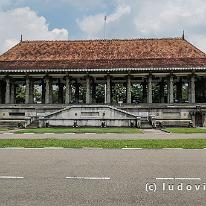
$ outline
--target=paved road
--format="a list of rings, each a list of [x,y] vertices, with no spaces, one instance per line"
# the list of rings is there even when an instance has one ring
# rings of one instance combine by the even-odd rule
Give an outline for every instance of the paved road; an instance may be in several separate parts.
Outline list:
[[[203,190],[203,183],[206,182],[206,150],[100,150],[94,149],[90,150],[70,149],[0,149],[0,206],[45,206],[50,205],[54,206],[83,205],[103,205],[101,206],[110,205],[155,206],[186,205],[197,206],[205,205],[206,199],[206,191]],[[179,183],[183,183],[183,191],[174,190],[169,192],[166,186],[166,191],[162,191],[163,183],[172,183],[177,187]],[[157,192],[146,192],[146,187],[146,183],[156,183],[157,188]],[[200,178],[202,179],[184,180],[155,180],[162,177],[179,178]],[[201,184],[199,191],[194,191],[194,184]],[[7,176],[20,177],[25,179],[11,179]],[[150,185],[147,189],[153,189],[155,185]],[[186,191],[186,187],[191,188],[192,185],[192,191]],[[76,179],[79,178],[87,177],[87,179]],[[67,180],[65,177],[71,177]]]

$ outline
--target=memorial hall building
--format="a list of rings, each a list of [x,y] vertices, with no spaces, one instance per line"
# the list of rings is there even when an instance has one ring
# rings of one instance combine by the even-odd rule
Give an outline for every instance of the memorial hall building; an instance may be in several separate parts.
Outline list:
[[[186,40],[184,36],[180,38],[146,39],[130,39],[55,41],[21,41],[15,46],[0,56],[0,126],[16,126],[21,124],[26,127],[50,127],[55,126],[77,127],[85,126],[108,127],[137,127],[144,128],[168,126],[180,126],[184,127],[195,126],[201,127],[206,125],[206,54]]]

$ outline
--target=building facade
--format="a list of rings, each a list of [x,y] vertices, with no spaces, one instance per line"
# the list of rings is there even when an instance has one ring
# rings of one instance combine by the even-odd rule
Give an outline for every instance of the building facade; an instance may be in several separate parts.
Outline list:
[[[0,56],[0,125],[16,125],[20,122],[27,127],[33,125],[40,126],[136,126],[140,127],[173,126],[206,126],[205,116],[206,108],[206,54],[201,51],[183,38],[148,39],[116,40],[50,41],[22,41],[4,54]],[[116,85],[121,86],[122,96],[118,99],[114,99],[114,93],[118,91]],[[23,99],[19,97],[22,92],[20,88],[24,88]],[[38,92],[38,100],[35,96]]]

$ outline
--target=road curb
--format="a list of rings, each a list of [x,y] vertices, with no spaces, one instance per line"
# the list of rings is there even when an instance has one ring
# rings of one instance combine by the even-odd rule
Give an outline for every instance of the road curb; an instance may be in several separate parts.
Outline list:
[[[11,149],[15,150],[19,150],[23,149],[22,150],[26,149],[37,150],[58,150],[58,149],[62,150],[62,149],[66,150],[73,149],[78,150],[76,149],[85,150],[105,150],[103,149],[110,150],[126,150],[124,151],[133,150],[206,150],[206,148],[199,148],[201,149],[195,148],[92,148],[88,147],[78,148],[72,148],[56,147],[41,147],[37,148],[33,147],[35,148],[18,147],[6,147],[4,148],[0,148],[0,150],[7,150]]]

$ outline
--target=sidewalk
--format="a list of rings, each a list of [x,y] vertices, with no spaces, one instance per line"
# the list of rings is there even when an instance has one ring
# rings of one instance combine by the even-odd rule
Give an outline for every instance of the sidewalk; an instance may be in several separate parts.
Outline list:
[[[116,134],[112,133],[100,134],[91,133],[79,134],[68,133],[62,134],[55,134],[51,133],[39,134],[12,134],[12,130],[0,134],[0,139],[46,139],[50,138],[55,139],[115,139],[119,140],[130,139],[195,139],[202,139],[206,138],[206,133],[192,134],[174,134],[168,133],[158,130],[143,130],[144,134]]]

